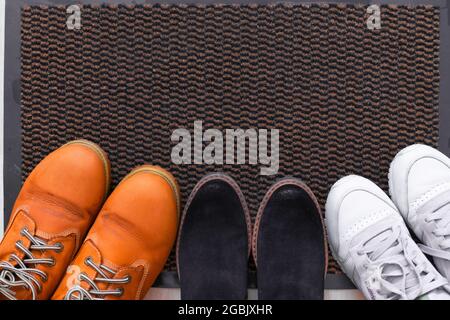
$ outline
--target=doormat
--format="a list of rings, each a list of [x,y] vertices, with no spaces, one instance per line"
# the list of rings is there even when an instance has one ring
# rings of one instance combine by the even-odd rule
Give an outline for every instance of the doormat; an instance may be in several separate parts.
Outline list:
[[[277,4],[272,5],[80,5],[80,23],[69,28],[67,6],[23,6],[21,19],[22,179],[26,178],[35,165],[49,152],[72,139],[84,138],[96,142],[110,155],[113,186],[134,167],[144,163],[159,165],[170,170],[179,181],[184,202],[198,180],[206,174],[219,171],[230,174],[240,185],[249,205],[253,218],[266,191],[273,182],[284,176],[295,176],[307,183],[315,193],[323,208],[328,190],[337,179],[348,174],[359,174],[371,179],[387,191],[387,174],[390,161],[401,148],[413,143],[423,143],[437,147],[439,127],[439,8],[431,6],[381,6],[381,28],[369,28],[367,6],[338,4],[333,5]],[[171,159],[172,149],[177,143],[170,139],[175,129],[185,129],[192,135],[200,120],[203,130],[216,129],[224,133],[228,129],[279,130],[279,169],[276,175],[261,175],[261,164],[249,164],[248,153],[244,165],[174,164]],[[340,273],[337,263],[330,258],[328,273]],[[173,253],[166,264],[166,271],[176,271]]]

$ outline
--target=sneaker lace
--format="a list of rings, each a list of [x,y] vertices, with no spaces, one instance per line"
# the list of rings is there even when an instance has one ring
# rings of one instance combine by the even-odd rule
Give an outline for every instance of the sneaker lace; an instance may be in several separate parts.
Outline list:
[[[69,289],[65,296],[64,300],[104,300],[105,297],[110,296],[121,296],[124,291],[122,287],[114,290],[102,290],[95,282],[111,284],[128,284],[131,280],[131,276],[126,276],[123,278],[113,278],[116,274],[116,272],[110,268],[102,264],[96,265],[90,256],[85,259],[85,264],[95,270],[100,276],[92,280],[84,273],[79,273],[78,279],[80,283]],[[85,281],[89,285],[91,289],[87,290],[81,286],[81,282]]]
[[[366,255],[369,262],[364,265],[368,272],[368,276],[365,280],[368,290],[378,299],[414,299],[434,289],[447,284],[444,278],[440,278],[430,269],[431,265],[424,256],[420,254],[418,249],[411,248],[410,244],[409,235],[398,226],[393,226],[379,231],[368,241],[362,244],[357,250],[357,254],[361,256]]]
[[[430,201],[422,207],[418,209],[418,215],[425,215],[425,223],[429,224],[434,222],[432,233],[437,241],[438,248],[433,248],[420,243],[419,246],[424,253],[436,257],[450,261],[450,195],[450,190]]]
[[[11,254],[9,260],[0,262],[0,296],[2,295],[8,299],[12,300],[16,300],[16,296],[14,288],[19,287],[24,287],[31,291],[33,301],[37,298],[37,295],[42,289],[41,281],[36,278],[36,275],[40,277],[43,282],[47,281],[47,274],[43,271],[36,268],[37,265],[44,265],[53,266],[56,261],[52,258],[37,258],[34,256],[32,251],[38,251],[42,252],[48,250],[61,251],[63,247],[62,243],[57,243],[54,245],[49,245],[44,241],[32,235],[26,227],[21,230],[21,235],[25,237],[30,241],[31,244],[28,249],[21,240],[17,241],[15,245],[18,250],[24,253],[24,258],[22,259],[16,254]]]

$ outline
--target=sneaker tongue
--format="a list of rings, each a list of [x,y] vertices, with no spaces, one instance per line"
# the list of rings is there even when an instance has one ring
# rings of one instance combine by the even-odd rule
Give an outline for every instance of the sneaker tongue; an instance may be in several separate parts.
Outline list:
[[[369,259],[373,261],[375,265],[383,265],[379,268],[377,268],[375,272],[379,273],[378,276],[401,290],[401,291],[406,290],[408,295],[409,294],[416,290],[419,283],[417,276],[411,268],[413,267],[406,260],[404,249],[398,238],[393,241],[393,231],[390,227],[388,228],[380,229],[380,232],[374,234],[365,244],[366,247],[375,248],[373,252],[368,253]],[[390,245],[381,252],[376,248],[384,249],[385,245]],[[410,284],[405,288],[405,283]],[[387,241],[393,243],[385,243]]]
[[[441,219],[436,221],[437,226],[441,228],[445,228],[449,224],[449,220],[445,219]],[[450,203],[448,203],[438,209],[439,211],[443,210],[447,213],[450,212]],[[450,236],[445,236],[446,239],[450,238],[448,237]]]
[[[446,213],[450,212],[450,204],[449,200],[450,194],[450,189],[442,192],[428,200],[424,202],[421,206],[417,208],[417,213],[421,215],[424,214],[429,214],[437,211],[441,212],[443,211]],[[445,227],[449,224],[449,219],[442,219],[436,220],[436,225],[439,227]]]
[[[380,276],[385,280],[395,285],[401,285],[403,281],[403,277],[406,276],[404,273],[406,271],[401,268],[398,263],[403,263],[403,261],[399,260],[400,256],[398,252],[395,252],[396,257],[396,261],[391,263],[390,259],[393,254],[393,248],[399,244],[397,239],[392,245],[379,255],[375,256],[379,253],[373,252],[368,254],[369,259],[376,263],[383,261],[383,265]],[[389,238],[393,233],[392,229],[387,229],[375,235],[371,239],[366,242],[366,246],[382,246],[385,241],[389,241]],[[410,274],[408,278],[411,276]]]
[[[442,241],[446,240],[446,244],[450,239],[450,235],[435,237],[437,236],[430,231],[435,228],[445,230],[450,222],[449,218],[450,216],[450,190],[446,190],[425,202],[424,204],[417,209],[417,213],[421,215],[426,215],[435,212],[442,213],[442,218],[433,221],[433,226],[423,226],[424,232],[421,239],[424,244],[435,249],[445,251],[449,253],[450,249],[438,246],[438,244]],[[441,274],[447,278],[450,278],[450,260],[443,258],[441,258],[437,257],[433,257],[435,265]]]
[[[389,237],[392,233],[392,229],[386,229],[382,231],[381,230],[378,234],[374,234],[365,244],[365,246],[369,246],[372,247],[380,245],[389,238]],[[384,251],[380,256],[376,257],[374,252],[368,254],[368,255],[371,260],[377,260],[382,259],[386,255],[387,251]]]
[[[402,270],[395,264],[389,264],[391,258],[394,254],[397,258],[397,264],[399,256],[400,258],[399,251],[400,249],[398,248],[399,244],[398,239],[397,239],[388,246],[383,252],[377,252],[377,249],[367,254],[371,261],[386,263],[383,269],[383,273],[390,274],[395,271],[397,272]],[[365,246],[369,246],[373,248],[380,248],[384,246],[386,241],[393,241],[389,238],[392,236],[393,230],[389,228],[381,231],[377,234],[370,238],[365,244]]]

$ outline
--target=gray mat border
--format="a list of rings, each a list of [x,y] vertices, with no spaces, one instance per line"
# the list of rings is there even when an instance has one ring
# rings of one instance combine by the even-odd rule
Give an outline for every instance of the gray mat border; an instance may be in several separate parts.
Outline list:
[[[76,1],[70,0],[6,0],[5,21],[4,103],[4,207],[5,213],[4,218],[6,226],[15,199],[21,187],[21,136],[20,113],[20,8],[24,5],[55,5],[60,4],[64,5],[77,4],[147,4],[157,3],[172,4],[246,4],[250,3],[269,4],[284,2],[295,3],[323,3],[372,4],[404,4],[408,5],[431,4],[441,7],[440,38],[440,89],[439,110],[440,114],[439,137],[439,149],[446,154],[450,156],[450,0],[380,0],[376,1],[364,0],[339,0],[335,1],[299,0],[282,1],[264,0],[164,0],[160,1],[146,0],[80,0]],[[325,289],[354,289],[353,285],[345,275],[328,274],[326,278]],[[155,283],[156,287],[173,288],[179,288],[179,283],[176,272],[163,272]],[[249,288],[256,288],[256,276],[252,271],[249,275]]]

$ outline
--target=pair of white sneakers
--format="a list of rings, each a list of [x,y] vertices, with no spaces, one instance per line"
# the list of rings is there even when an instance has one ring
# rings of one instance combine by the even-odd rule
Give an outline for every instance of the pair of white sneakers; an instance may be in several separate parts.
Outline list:
[[[450,299],[450,210],[450,159],[436,149],[423,145],[417,144],[408,147],[399,152],[391,163],[389,174],[389,190],[392,200],[376,185],[369,180],[360,176],[352,175],[343,178],[334,184],[330,191],[326,205],[326,222],[331,250],[342,269],[368,299]],[[417,245],[406,228],[405,221],[421,243]],[[434,258],[434,267],[424,253]]]

